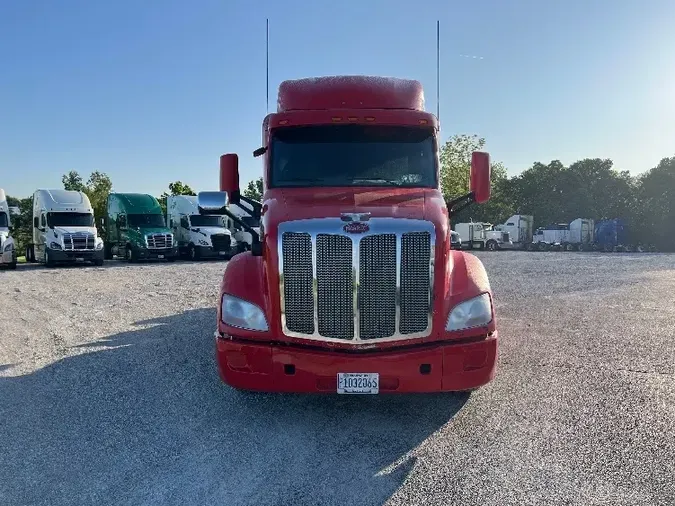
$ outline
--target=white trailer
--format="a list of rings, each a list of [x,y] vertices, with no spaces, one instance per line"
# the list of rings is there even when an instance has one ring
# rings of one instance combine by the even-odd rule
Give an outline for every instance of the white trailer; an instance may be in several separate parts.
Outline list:
[[[33,243],[28,245],[26,251],[26,261],[37,262],[50,266],[61,263],[91,262],[98,266],[103,265],[104,259],[103,240],[99,237],[94,221],[94,212],[88,197],[84,192],[63,190],[37,189],[33,195]]]
[[[180,254],[186,255],[192,260],[203,258],[222,258],[229,259],[235,254],[239,252],[241,248],[231,231],[231,220],[226,216],[218,214],[208,214],[208,211],[200,212],[197,196],[167,196],[167,223],[177,240]]]
[[[17,253],[15,243],[10,234],[11,220],[10,215],[11,213],[8,204],[5,192],[1,187],[0,190],[0,266],[5,266],[11,269],[15,269],[17,264]]]
[[[503,224],[497,225],[493,228],[498,231],[508,232],[514,248],[526,249],[532,242],[533,236],[533,227],[534,217],[530,215],[513,215]]]
[[[488,223],[473,222],[467,223],[459,223],[455,225],[455,231],[460,235],[462,248],[467,249],[486,249],[492,251],[504,248],[508,248],[512,247],[512,243],[509,232],[493,230],[492,225]]]

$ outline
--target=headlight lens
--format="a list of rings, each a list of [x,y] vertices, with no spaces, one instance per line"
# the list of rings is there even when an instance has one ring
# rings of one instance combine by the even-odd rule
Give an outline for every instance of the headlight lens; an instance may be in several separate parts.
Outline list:
[[[199,244],[205,246],[209,246],[209,244],[206,240],[200,239],[199,242]]]
[[[100,250],[103,249],[104,244],[101,240],[101,242],[96,243],[96,250]]]
[[[50,245],[50,249],[58,250],[62,250],[62,246],[58,243],[54,242],[51,242]]]
[[[13,243],[11,243],[4,246],[4,252],[8,252],[13,250],[14,246]]]
[[[224,294],[221,303],[221,318],[223,322],[234,327],[238,327],[243,329],[261,331],[268,331],[268,325],[264,313],[258,306],[228,294]]]
[[[451,311],[448,317],[446,325],[446,331],[453,331],[486,325],[492,320],[492,312],[490,298],[489,294],[486,293],[458,304]]]

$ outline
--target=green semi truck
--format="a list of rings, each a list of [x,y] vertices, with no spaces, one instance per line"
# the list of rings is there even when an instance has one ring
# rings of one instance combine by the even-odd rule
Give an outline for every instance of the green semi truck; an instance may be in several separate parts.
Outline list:
[[[161,207],[156,198],[149,194],[129,193],[111,193],[108,198],[107,205],[107,212],[104,225],[106,233],[105,248],[105,259],[111,259],[115,256],[123,257],[130,262],[146,259],[165,259],[173,262],[178,256],[178,246],[173,234],[167,226]]]

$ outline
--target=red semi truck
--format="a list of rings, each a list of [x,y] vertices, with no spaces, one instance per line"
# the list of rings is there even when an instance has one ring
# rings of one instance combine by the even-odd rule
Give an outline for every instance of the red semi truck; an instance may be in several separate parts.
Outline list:
[[[263,124],[263,146],[253,153],[264,158],[264,194],[260,204],[240,194],[237,154],[221,155],[220,192],[200,193],[200,206],[226,214],[254,236],[251,250],[237,255],[228,263],[221,283],[215,339],[217,363],[221,380],[237,389],[282,392],[360,393],[365,394],[472,390],[488,383],[495,375],[498,339],[491,288],[482,262],[471,254],[450,249],[449,214],[474,202],[485,203],[490,197],[490,165],[488,153],[472,153],[471,192],[447,204],[439,189],[439,127],[437,117],[425,111],[422,84],[414,80],[360,76],[333,76],[285,81],[279,87],[277,112],[266,115]],[[235,204],[261,219],[260,235],[228,211]]]

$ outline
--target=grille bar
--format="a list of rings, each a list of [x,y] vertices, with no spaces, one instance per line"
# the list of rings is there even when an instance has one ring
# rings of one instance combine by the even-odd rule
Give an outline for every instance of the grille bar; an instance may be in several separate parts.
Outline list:
[[[345,223],[335,219],[328,218],[281,224],[279,230],[279,261],[282,329],[286,335],[326,341],[369,341],[407,339],[425,337],[431,333],[435,237],[433,224],[425,221],[389,218],[376,218],[368,222],[370,229],[358,234],[348,234],[343,229]]]
[[[63,234],[64,249],[67,251],[78,251],[91,250],[95,249],[95,238],[93,234],[84,232],[86,233],[71,233]]]
[[[146,237],[147,245],[149,249],[167,249],[173,247],[173,234],[152,234],[147,236]]]

